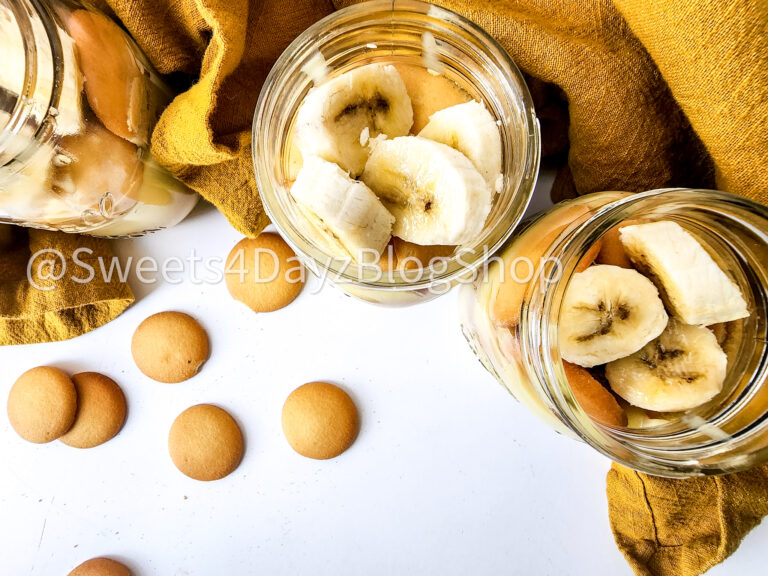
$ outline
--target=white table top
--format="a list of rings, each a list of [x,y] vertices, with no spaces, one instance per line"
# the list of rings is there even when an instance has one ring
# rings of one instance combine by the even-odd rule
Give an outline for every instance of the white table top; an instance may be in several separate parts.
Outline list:
[[[184,283],[143,285],[130,275],[138,301],[121,318],[89,334],[67,342],[0,349],[2,386],[0,401],[0,575],[62,575],[92,556],[108,555],[126,562],[138,576],[337,574],[478,574],[628,575],[632,574],[614,543],[608,521],[604,481],[610,462],[586,446],[554,433],[520,406],[479,364],[460,335],[455,291],[419,308],[391,309],[371,306],[345,296],[311,278],[297,302],[277,313],[256,315],[230,298],[223,284],[197,284],[184,274]],[[18,374],[38,364],[53,364],[72,373],[89,370],[107,373],[121,384],[129,403],[128,421],[118,437],[100,447],[80,451],[56,442],[39,447],[22,441],[5,418],[7,392]],[[283,399],[297,386],[311,380],[330,380],[349,390],[361,413],[361,433],[352,448],[334,461],[312,461],[293,453],[282,435],[280,420]],[[227,408],[242,425],[246,440],[245,458],[234,474],[216,483],[199,483],[178,473],[167,453],[167,434],[172,421],[183,409],[203,401]],[[142,375],[131,360],[130,341],[133,330],[147,315],[171,308],[197,317],[209,332],[213,355],[196,378],[174,386],[155,383]],[[118,243],[120,255],[187,258],[193,248],[203,258],[224,257],[240,237],[216,211],[205,205],[178,227],[146,238]],[[709,573],[714,576],[756,573],[764,568],[768,523],[750,533],[734,556]],[[536,204],[544,206],[551,178],[542,178]]]

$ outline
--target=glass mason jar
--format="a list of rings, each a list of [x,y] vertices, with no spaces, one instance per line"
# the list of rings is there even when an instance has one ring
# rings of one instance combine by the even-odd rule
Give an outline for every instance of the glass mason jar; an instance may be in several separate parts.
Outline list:
[[[677,477],[733,472],[768,461],[768,208],[743,198],[716,191],[669,189],[634,194],[616,193],[593,194],[560,204],[524,224],[473,284],[464,286],[460,295],[463,333],[483,365],[523,404],[559,432],[583,440],[613,460],[645,473]],[[621,402],[628,421],[625,426],[609,426],[593,420],[582,407],[567,380],[558,344],[559,316],[565,290],[576,269],[598,240],[620,224],[671,219],[690,232],[740,288],[751,314],[747,318],[729,323],[725,342],[721,344],[727,355],[727,375],[721,392],[705,404],[680,413],[652,413]],[[515,272],[519,296],[505,300],[516,317],[513,322],[499,322],[496,301],[501,269],[511,270],[530,254],[534,267]]]
[[[310,270],[350,294],[370,302],[391,305],[408,305],[433,299],[472,274],[508,237],[521,219],[529,202],[538,173],[540,154],[539,125],[522,75],[505,50],[481,28],[457,14],[430,4],[411,0],[388,0],[363,3],[337,11],[307,29],[281,55],[267,78],[256,108],[253,126],[253,155],[257,182],[265,209],[274,225]],[[376,63],[423,66],[426,59],[432,72],[437,67],[441,76],[467,93],[470,98],[483,101],[500,126],[503,156],[502,167],[503,181],[481,234],[470,244],[457,247],[452,254],[413,269],[387,270],[335,257],[310,234],[311,229],[288,191],[301,162],[292,141],[297,112],[313,83],[313,78],[326,74],[332,77],[366,64]]]
[[[151,132],[161,111],[174,95],[154,71],[138,47],[118,25],[88,4],[73,0],[0,0],[0,43],[3,62],[0,71],[0,222],[57,230],[105,236],[127,236],[174,225],[192,211],[198,196],[160,167],[148,152]]]

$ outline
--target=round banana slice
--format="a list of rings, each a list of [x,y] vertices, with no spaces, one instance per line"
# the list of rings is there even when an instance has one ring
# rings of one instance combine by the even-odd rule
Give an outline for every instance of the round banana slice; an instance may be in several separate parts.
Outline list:
[[[715,335],[704,326],[688,325],[671,318],[665,331],[657,338],[632,355],[607,364],[606,376],[614,392],[635,406],[659,412],[668,412],[688,410],[706,403],[721,391],[726,375],[727,357],[718,344]]]
[[[470,101],[443,109],[431,115],[429,122],[418,135],[445,144],[463,153],[473,164],[485,179],[490,188],[497,191],[497,186],[501,183],[502,163],[502,145],[500,131],[495,119],[480,101]]]
[[[88,123],[86,130],[80,134],[62,137],[56,150],[57,154],[53,161],[52,178],[52,187],[59,197],[74,209],[81,211],[91,208],[98,210],[100,202],[110,194],[112,203],[111,209],[113,213],[121,213],[134,205],[143,181],[144,169],[138,150],[135,145],[105,129],[98,121]]]
[[[467,157],[447,145],[417,136],[408,136],[376,142],[361,178],[378,196],[395,217],[393,235],[410,242],[423,245],[460,245],[474,240],[481,232],[491,208],[492,193],[482,176]]]
[[[371,263],[377,262],[381,253],[390,239],[394,218],[376,196],[364,183],[354,180],[336,165],[316,157],[307,157],[290,191],[298,204],[305,218],[311,223],[320,243],[333,255],[342,258],[352,258],[358,262]]]
[[[652,411],[647,411],[641,408],[630,405],[624,409],[627,417],[627,427],[640,429],[651,428],[658,426],[662,426],[669,423],[669,419],[657,417],[656,413]]]
[[[318,156],[330,162],[336,163],[355,177],[363,171],[369,153],[365,138],[360,137],[365,133],[369,139],[383,134],[390,138],[408,134],[413,123],[413,112],[411,102],[402,79],[393,65],[371,64],[356,69],[329,80],[309,91],[298,112],[295,133],[297,147],[304,157]]]
[[[637,271],[608,265],[594,265],[572,276],[563,300],[559,321],[559,340],[562,357],[567,361],[586,367],[591,367],[629,356],[662,333],[668,322],[668,317],[657,289],[652,282]]]

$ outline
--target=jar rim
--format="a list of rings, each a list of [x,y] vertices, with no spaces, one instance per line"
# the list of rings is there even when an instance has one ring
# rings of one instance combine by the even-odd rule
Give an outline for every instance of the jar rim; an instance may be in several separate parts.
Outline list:
[[[3,111],[8,114],[7,118],[0,128],[0,154],[5,147],[7,138],[3,138],[2,134],[15,131],[24,121],[24,100],[30,95],[35,76],[36,65],[35,52],[29,49],[30,42],[34,43],[34,36],[30,17],[24,8],[22,0],[0,0],[4,9],[8,11],[13,32],[10,39],[6,34],[6,39],[13,42],[14,49],[10,50],[11,57],[21,60],[11,65],[7,61],[4,65],[5,69],[18,72],[10,80],[11,86],[5,85],[0,87],[3,91]]]
[[[346,7],[332,13],[314,24],[297,37],[279,57],[266,79],[257,103],[253,121],[252,152],[256,180],[266,213],[281,234],[297,253],[302,255],[336,282],[386,290],[417,290],[447,283],[472,273],[503,245],[522,218],[531,198],[538,174],[540,158],[540,131],[532,100],[521,73],[506,50],[481,27],[464,17],[446,9],[417,0],[375,0]],[[435,266],[425,266],[418,278],[406,271],[388,271],[378,278],[366,277],[360,270],[364,267],[331,256],[308,240],[282,208],[279,196],[288,192],[272,175],[273,163],[266,152],[269,132],[265,127],[276,100],[281,98],[283,84],[290,75],[300,73],[304,61],[331,39],[328,28],[339,34],[339,21],[353,28],[363,21],[372,21],[381,13],[425,16],[431,19],[430,26],[455,26],[473,36],[512,78],[508,83],[505,77],[506,99],[514,92],[523,112],[521,120],[526,132],[523,169],[518,182],[510,182],[505,177],[505,186],[515,186],[510,203],[516,202],[510,221],[497,224],[485,246],[462,247],[451,257],[444,259],[438,272]]]
[[[715,210],[736,207],[754,213],[768,223],[768,207],[745,198],[715,190],[676,188],[666,188],[634,194],[602,206],[569,231],[552,250],[558,252],[562,265],[556,288],[548,290],[539,297],[534,296],[528,309],[521,314],[521,346],[529,376],[534,377],[541,382],[546,399],[567,422],[568,427],[587,443],[613,460],[632,468],[656,475],[674,477],[732,472],[758,464],[754,459],[746,459],[739,455],[715,465],[702,466],[699,457],[708,449],[724,450],[721,445],[726,441],[709,437],[709,444],[690,447],[679,447],[673,452],[655,445],[652,436],[632,431],[608,428],[595,423],[578,402],[567,384],[559,351],[557,323],[550,320],[559,316],[564,292],[577,264],[588,250],[606,231],[619,223],[636,206],[651,198],[663,196],[690,206],[694,204]],[[765,433],[768,428],[768,415],[762,423],[745,429],[743,435]],[[761,370],[751,376],[761,382],[765,380],[768,367],[764,365]],[[690,438],[696,431],[676,434],[676,438]],[[759,230],[764,242],[768,246],[768,230]],[[760,453],[758,460],[768,460],[768,451]],[[737,434],[729,439],[743,441]],[[706,441],[708,434],[702,432],[702,441]],[[536,350],[551,351],[537,354]]]
[[[5,62],[4,67],[6,71],[4,84],[0,86],[0,92],[2,107],[0,111],[8,114],[5,123],[0,124],[0,131],[4,130],[11,122],[14,112],[19,108],[21,95],[27,82],[29,66],[24,57],[27,52],[24,48],[25,40],[24,29],[20,19],[26,16],[19,8],[18,0],[0,0],[0,7],[4,13],[1,17],[9,26],[3,33],[4,39],[7,44],[6,57],[9,51],[12,58],[22,60],[18,62]]]
[[[22,164],[27,155],[35,149],[34,140],[45,140],[50,136],[52,129],[48,121],[48,116],[54,103],[58,102],[62,91],[62,83],[56,79],[57,71],[63,67],[63,49],[57,34],[55,17],[48,7],[39,0],[0,0],[10,11],[21,37],[24,53],[23,78],[22,89],[16,97],[16,102],[5,125],[0,127],[0,165]],[[41,63],[49,60],[52,67],[51,74],[42,74],[40,69]],[[29,142],[25,145],[16,141],[22,133],[33,136],[25,136]],[[13,153],[6,153],[10,147]],[[41,50],[45,57],[41,58]]]

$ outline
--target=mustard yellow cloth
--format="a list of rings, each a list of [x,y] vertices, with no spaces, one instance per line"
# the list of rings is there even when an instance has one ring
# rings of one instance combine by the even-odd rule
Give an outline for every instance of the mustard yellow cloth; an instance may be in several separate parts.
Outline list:
[[[675,480],[644,475],[614,463],[608,475],[607,486],[610,519],[616,542],[637,575],[646,576],[665,575],[674,576],[698,575],[727,558],[739,545],[744,535],[757,525],[768,512],[768,465],[745,472],[723,476]]]
[[[128,285],[117,280],[107,283],[100,272],[99,257],[107,267],[114,256],[107,240],[39,230],[27,230],[0,224],[0,345],[5,345],[57,341],[72,338],[99,327],[115,318],[133,302],[134,298]],[[86,279],[90,275],[88,266],[94,270],[94,281],[79,284],[75,279]]]
[[[199,76],[194,85],[174,100],[162,116],[152,138],[152,152],[156,158],[189,186],[200,193],[223,212],[235,228],[249,236],[257,235],[268,223],[261,204],[253,173],[250,142],[250,128],[259,91],[274,61],[293,39],[313,22],[332,11],[331,3],[321,0],[269,1],[221,0],[144,1],[128,0],[108,0],[108,4],[121,19],[160,72],[165,74],[177,72]]]

